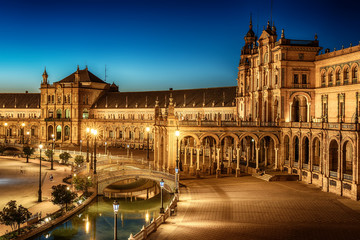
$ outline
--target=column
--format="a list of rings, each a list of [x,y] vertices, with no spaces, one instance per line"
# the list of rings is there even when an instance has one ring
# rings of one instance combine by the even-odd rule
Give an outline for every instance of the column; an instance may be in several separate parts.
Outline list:
[[[202,172],[205,172],[206,170],[205,162],[206,154],[206,147],[204,144],[203,149],[203,157],[202,168]]]
[[[256,148],[256,168],[258,171],[259,167],[259,152],[260,148]]]
[[[221,173],[220,164],[220,147],[217,147],[216,150],[216,155],[217,153],[216,159],[217,157],[217,163],[216,176],[217,178],[220,177]]]
[[[278,163],[279,165],[278,160],[278,152],[279,148],[275,148],[274,151],[275,149],[275,164],[274,168],[277,169],[279,168]]]
[[[239,177],[240,175],[240,165],[239,167],[240,159],[240,148],[237,148],[236,151],[237,164],[236,171],[236,177]]]
[[[192,175],[194,175],[195,171],[193,170],[195,170],[193,164],[193,147],[188,148],[190,149],[190,164],[189,173]]]
[[[246,148],[246,167],[250,166],[249,165],[250,153],[250,146],[247,145]]]
[[[266,146],[264,146],[265,152],[264,156],[265,154],[264,158],[265,156],[265,168],[267,166],[268,158],[268,147]]]
[[[196,176],[199,177],[200,177],[200,146],[197,146],[196,151],[197,149],[196,156],[197,163],[196,170]]]
[[[231,168],[231,164],[233,156],[231,155],[233,154],[232,151],[232,147],[230,147],[228,148],[229,154],[229,156],[227,170],[227,174],[230,174],[232,169]]]

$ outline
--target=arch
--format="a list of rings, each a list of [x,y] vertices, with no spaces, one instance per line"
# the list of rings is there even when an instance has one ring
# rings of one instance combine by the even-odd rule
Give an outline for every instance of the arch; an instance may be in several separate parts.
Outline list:
[[[299,138],[297,135],[293,137],[294,151],[294,162],[296,162],[296,164],[299,160],[300,154]]]
[[[321,158],[321,143],[319,137],[314,137],[312,143],[312,162],[313,166],[317,166],[318,167],[320,166]]]
[[[354,63],[351,67],[351,71],[352,83],[357,83],[358,75],[358,64]]]
[[[239,142],[241,142],[243,140],[245,139],[243,138],[250,137],[255,140],[253,141],[257,144],[259,140],[258,136],[252,133],[248,132],[243,134],[239,137]]]
[[[342,154],[343,158],[342,161],[343,165],[342,169],[344,174],[351,175],[353,174],[353,158],[354,160],[353,153],[353,144],[348,140],[344,142],[342,149]]]
[[[187,137],[191,137],[195,139],[196,143],[199,144],[200,142],[200,140],[197,135],[189,133],[180,133],[179,140],[180,141],[181,141],[185,138]]]
[[[232,133],[228,133],[230,132],[226,133],[225,133],[220,136],[220,142],[222,142],[222,140],[226,137],[232,137],[234,139],[235,143],[238,143],[239,142],[239,138],[236,134]]]
[[[207,137],[211,137],[215,139],[215,140],[216,145],[218,145],[220,141],[219,137],[215,134],[211,133],[206,133],[202,134],[199,138],[200,142],[201,142]]]
[[[329,170],[332,171],[337,172],[338,168],[338,151],[339,145],[336,139],[332,139],[330,142],[329,147]]]
[[[324,69],[321,73],[321,87],[325,87],[326,85],[326,74]]]
[[[67,124],[64,128],[64,140],[69,140],[70,139],[71,131],[70,133],[70,128]]]
[[[328,86],[333,86],[334,84],[334,72],[333,68],[331,68],[329,69],[327,75],[328,73]]]
[[[302,156],[303,164],[309,164],[310,152],[310,143],[309,138],[308,136],[304,136],[302,139]]]
[[[70,109],[66,109],[65,112],[65,118],[69,119],[71,117],[71,113],[70,115],[71,112]]]
[[[56,140],[61,140],[62,131],[62,127],[59,125],[57,126],[56,127],[56,135],[55,133],[56,137],[55,135]]]
[[[51,125],[49,125],[47,129],[48,137],[48,138],[46,139],[51,140],[53,139],[52,134],[54,134],[54,127]]]
[[[287,135],[285,135],[284,138],[284,151],[285,161],[289,161],[290,155],[290,137]]]
[[[60,118],[62,118],[62,110],[61,109],[57,109],[56,114],[56,118],[62,119]]]
[[[307,94],[298,93],[291,96],[292,101],[291,108],[291,120],[294,122],[299,122],[301,121],[306,122],[310,120],[308,118],[309,108],[308,104],[311,99],[311,98],[307,96]]]
[[[341,72],[341,68],[338,66],[335,70],[335,79],[336,85],[340,85],[340,78]]]
[[[261,139],[268,136],[269,137],[273,140],[276,145],[275,147],[278,147],[280,143],[280,142],[278,138],[275,134],[269,133],[263,133],[263,134],[259,136],[259,141],[261,141]]]
[[[259,155],[259,164],[260,168],[268,168],[268,167],[272,168],[276,167],[275,164],[275,148],[276,144],[273,138],[269,136],[265,135],[267,136],[262,136],[259,141],[260,148]]]

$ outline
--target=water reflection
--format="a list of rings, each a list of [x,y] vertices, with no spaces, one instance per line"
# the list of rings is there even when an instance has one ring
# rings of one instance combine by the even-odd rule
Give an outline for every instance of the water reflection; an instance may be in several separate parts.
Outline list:
[[[33,239],[40,240],[49,239],[60,240],[81,239],[104,240],[113,239],[114,225],[113,199],[107,199],[99,196],[98,199],[87,207],[81,213],[74,215],[71,219]],[[118,224],[118,239],[128,239],[130,232],[134,234],[140,231],[143,225],[147,225],[159,215],[160,201],[159,197],[157,196],[151,199],[131,202],[119,199],[119,204],[118,221],[120,220],[122,224]],[[165,205],[169,204],[170,199],[170,195],[167,195]]]

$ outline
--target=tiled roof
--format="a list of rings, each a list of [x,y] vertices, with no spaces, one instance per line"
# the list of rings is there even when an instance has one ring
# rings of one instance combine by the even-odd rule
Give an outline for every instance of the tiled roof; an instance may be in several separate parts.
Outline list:
[[[105,83],[105,82],[96,76],[92,73],[86,68],[87,69],[82,70],[78,70],[80,79],[80,82],[92,82]],[[75,82],[75,75],[77,71],[76,71],[70,75],[59,81],[58,82],[58,83],[71,82]]]
[[[172,94],[173,100],[175,107],[213,107],[213,101],[214,103],[214,107],[222,107],[224,101],[224,106],[234,106],[236,94],[236,87],[221,87],[217,88],[192,89],[182,90],[155,91],[145,92],[109,92],[103,95],[92,107],[97,109],[108,108],[125,108],[127,103],[127,108],[144,108],[147,102],[147,107],[151,108],[155,107],[155,102],[158,98],[160,107],[164,107],[166,102],[168,107],[170,94]],[[203,106],[204,101],[205,105]]]
[[[0,93],[0,108],[37,108],[40,104],[40,93]]]

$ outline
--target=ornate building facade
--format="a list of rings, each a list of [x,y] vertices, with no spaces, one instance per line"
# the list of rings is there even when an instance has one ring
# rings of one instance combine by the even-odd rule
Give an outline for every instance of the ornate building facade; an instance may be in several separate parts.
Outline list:
[[[120,92],[115,84],[109,84],[94,75],[86,68],[82,70],[78,69],[66,78],[50,84],[45,70],[39,94],[30,93],[18,94],[0,94],[1,135],[3,142],[20,143],[51,143],[54,137],[57,144],[68,145],[78,145],[89,137],[86,129],[90,127],[99,129],[98,143],[117,147],[137,149],[146,149],[148,137],[154,157],[153,165],[156,169],[173,172],[179,156],[181,170],[193,174],[205,173],[212,174],[234,174],[238,177],[241,172],[254,173],[263,170],[279,170],[298,175],[300,180],[320,186],[325,191],[332,192],[355,199],[359,199],[359,118],[360,87],[359,83],[360,45],[350,47],[331,52],[327,49],[323,55],[316,34],[314,40],[295,40],[286,38],[283,30],[278,39],[276,27],[269,24],[262,32],[259,38],[253,33],[251,21],[249,30],[245,36],[245,44],[242,49],[238,70],[237,86],[214,88],[144,92]],[[180,130],[180,136],[175,136],[176,130]],[[150,132],[145,131],[150,126]]]

